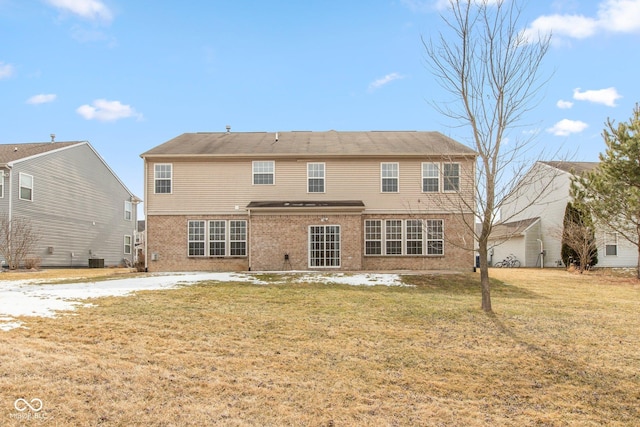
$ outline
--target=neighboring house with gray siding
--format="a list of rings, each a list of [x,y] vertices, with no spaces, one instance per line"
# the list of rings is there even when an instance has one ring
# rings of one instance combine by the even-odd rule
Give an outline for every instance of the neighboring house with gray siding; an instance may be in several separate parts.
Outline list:
[[[251,132],[185,133],[144,153],[146,244],[146,263],[149,271],[230,270],[420,270],[433,269],[464,270],[473,268],[473,234],[466,224],[473,224],[475,151],[437,132],[329,132]]]
[[[561,255],[563,222],[567,203],[571,202],[570,193],[571,180],[574,174],[581,174],[597,168],[598,162],[540,161],[535,163],[519,182],[509,201],[502,206],[501,217],[508,218],[506,222],[494,225],[490,238],[489,260],[495,263],[501,261],[509,255],[514,254],[523,267],[556,267],[563,266]],[[598,261],[597,267],[635,267],[637,263],[637,249],[635,245],[627,241],[613,231],[597,226],[595,232]]]
[[[132,194],[90,144],[85,141],[63,142],[0,144],[0,212],[11,218],[27,218],[38,238],[34,256],[43,267],[85,267],[89,264],[111,266],[122,265],[125,259],[133,263],[138,198]]]

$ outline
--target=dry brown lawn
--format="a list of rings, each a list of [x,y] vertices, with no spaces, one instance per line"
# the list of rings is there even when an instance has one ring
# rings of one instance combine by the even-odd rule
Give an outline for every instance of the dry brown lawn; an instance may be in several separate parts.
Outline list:
[[[27,327],[0,333],[0,425],[84,425],[129,426],[134,425],[309,426],[502,426],[631,426],[640,424],[640,284],[637,280],[594,273],[579,275],[559,270],[494,269],[493,300],[495,316],[481,312],[478,274],[408,276],[404,279],[416,287],[360,287],[320,284],[253,285],[237,283],[204,283],[173,290],[142,292],[133,297],[102,298],[93,305],[56,318],[22,318]],[[19,399],[41,399],[43,410],[18,412],[13,405]]]

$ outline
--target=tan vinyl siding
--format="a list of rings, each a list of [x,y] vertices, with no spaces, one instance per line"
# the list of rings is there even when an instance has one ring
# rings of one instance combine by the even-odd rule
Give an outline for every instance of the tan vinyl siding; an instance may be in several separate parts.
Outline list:
[[[242,211],[251,201],[282,200],[363,200],[367,210],[395,212],[417,210],[436,212],[445,212],[455,207],[453,202],[457,197],[441,193],[422,193],[422,162],[436,162],[442,164],[442,159],[425,157],[412,159],[369,158],[365,159],[275,159],[275,185],[252,185],[252,160],[203,160],[165,159],[157,163],[171,163],[173,168],[172,194],[154,194],[154,162],[149,161],[147,169],[146,200],[148,214],[180,214],[237,213],[236,206]],[[399,166],[399,193],[385,193],[381,191],[380,162],[397,162]],[[307,193],[307,163],[320,161],[325,164],[325,193]],[[460,182],[462,193],[471,207],[473,198],[473,161],[466,159],[446,159],[460,164]]]

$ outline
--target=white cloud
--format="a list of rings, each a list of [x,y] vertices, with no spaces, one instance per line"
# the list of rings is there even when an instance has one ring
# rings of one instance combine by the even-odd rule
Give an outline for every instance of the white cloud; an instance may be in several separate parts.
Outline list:
[[[369,85],[369,90],[372,91],[381,87],[391,82],[392,81],[404,78],[405,77],[401,75],[398,73],[395,72],[388,74],[381,78],[376,80]]]
[[[570,101],[566,101],[561,99],[557,101],[556,106],[561,109],[569,109],[573,107],[574,103]]]
[[[547,130],[549,132],[557,136],[568,136],[573,133],[580,133],[589,126],[582,121],[576,120],[563,119]]]
[[[50,5],[62,11],[71,13],[85,19],[99,21],[110,22],[113,18],[113,14],[109,8],[100,0],[44,0]]]
[[[48,103],[55,101],[56,97],[58,96],[54,94],[39,94],[31,97],[25,102],[28,104],[35,104],[33,105]]]
[[[577,39],[581,39],[593,36],[595,34],[598,24],[594,19],[578,15],[549,15],[539,17],[531,23],[530,27],[525,30],[524,34],[528,40],[535,40],[552,34],[554,38],[557,37],[561,38],[566,37]]]
[[[14,73],[14,67],[10,64],[5,64],[2,62],[0,62],[0,79],[8,78],[11,77]]]
[[[110,121],[114,121],[125,118],[134,117],[142,120],[142,114],[137,113],[130,105],[124,105],[119,101],[110,101],[103,99],[97,99],[90,105],[85,104],[77,108],[75,111],[87,120]]]
[[[611,87],[606,89],[594,90],[588,90],[581,92],[579,87],[574,90],[573,98],[577,100],[584,101],[589,101],[589,102],[602,104],[611,107],[616,107],[616,100],[623,97],[617,92],[616,87]]]
[[[605,29],[612,32],[636,32],[640,31],[640,1],[636,0],[607,0],[599,4],[598,14],[600,25]]]
[[[640,32],[640,0],[605,0],[600,2],[597,16],[591,17],[580,15],[558,14],[542,16],[533,21],[529,28],[525,29],[525,35],[530,39],[535,40],[541,35],[553,34],[554,44],[567,38],[576,39],[582,39],[594,36],[600,32],[605,31],[615,33],[623,33]]]

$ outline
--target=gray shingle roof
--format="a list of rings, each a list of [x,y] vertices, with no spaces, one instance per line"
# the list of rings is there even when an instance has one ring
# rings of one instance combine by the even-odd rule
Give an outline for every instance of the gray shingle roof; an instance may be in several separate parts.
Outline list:
[[[369,131],[365,132],[349,131],[342,132],[334,131],[319,132],[303,131],[291,132],[229,132],[207,133],[185,133],[162,144],[142,154],[141,157],[164,156],[221,156],[225,157],[240,156],[299,156],[303,155],[314,156],[382,156],[386,155],[399,156],[433,155],[474,156],[475,152],[468,147],[438,132],[406,131]]]
[[[598,166],[599,162],[577,162],[555,161],[542,161],[542,163],[563,171],[574,174],[581,174],[590,171],[594,169]]]
[[[523,233],[524,231],[536,222],[540,220],[540,217],[535,217],[522,220],[505,223],[495,224],[492,228],[490,239],[506,238]]]
[[[82,141],[72,141],[70,142],[63,142],[31,143],[9,144],[0,144],[0,164],[6,164],[21,159],[44,153],[65,147],[66,147],[80,143]]]

